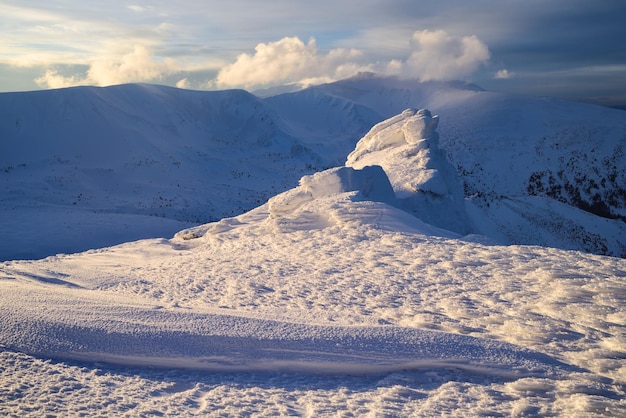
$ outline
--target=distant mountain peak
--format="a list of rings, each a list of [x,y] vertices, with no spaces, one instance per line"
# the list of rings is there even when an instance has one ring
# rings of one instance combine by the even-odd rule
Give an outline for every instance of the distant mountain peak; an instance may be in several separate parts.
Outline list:
[[[352,80],[359,80],[370,79],[378,77],[382,77],[381,76],[374,72],[368,71],[361,71],[351,77],[346,78]]]

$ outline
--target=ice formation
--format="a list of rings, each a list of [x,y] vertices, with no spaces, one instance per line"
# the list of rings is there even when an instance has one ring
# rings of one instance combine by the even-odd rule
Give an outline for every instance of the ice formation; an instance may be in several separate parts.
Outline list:
[[[447,160],[445,155],[438,145],[439,136],[436,130],[440,119],[426,109],[408,109],[400,114],[376,125],[358,142],[356,148],[347,158],[346,165],[351,167],[358,168],[374,164],[380,164],[388,176],[401,206],[423,220],[436,226],[462,234],[472,233],[473,229],[465,212],[463,191],[454,169]]]

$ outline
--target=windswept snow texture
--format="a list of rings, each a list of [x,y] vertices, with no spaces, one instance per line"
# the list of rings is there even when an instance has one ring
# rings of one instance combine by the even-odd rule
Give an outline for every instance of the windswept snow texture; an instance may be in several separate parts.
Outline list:
[[[56,256],[37,261],[9,261],[0,264],[0,414],[11,416],[75,415],[192,416],[232,415],[359,416],[508,416],[512,415],[617,416],[626,413],[626,260],[543,247],[490,245],[434,227],[398,208],[391,183],[381,167],[356,168],[340,167],[303,177],[297,187],[271,198],[269,202],[245,214],[181,231],[174,238],[144,240],[78,254]]]
[[[363,74],[354,78],[261,99],[244,91],[198,92],[151,85],[127,85],[102,88],[82,87],[59,90],[0,94],[0,235],[9,239],[0,240],[0,259],[37,258],[62,252],[72,252],[147,237],[167,237],[187,227],[243,213],[267,201],[271,197],[296,185],[300,176],[343,164],[359,140],[375,125],[389,118],[399,118],[407,108],[427,109],[440,120],[437,127],[438,137],[419,138],[433,143],[428,150],[407,157],[416,167],[403,174],[422,176],[403,182],[422,186],[419,193],[404,197],[404,209],[435,225],[463,234],[480,233],[501,244],[534,244],[624,257],[624,222],[626,216],[626,113],[617,110],[556,100],[502,95],[461,83],[427,83]],[[383,167],[392,181],[401,174],[393,156],[386,156],[390,166]],[[441,205],[445,198],[453,199],[451,205]],[[424,176],[432,178],[428,186]]]

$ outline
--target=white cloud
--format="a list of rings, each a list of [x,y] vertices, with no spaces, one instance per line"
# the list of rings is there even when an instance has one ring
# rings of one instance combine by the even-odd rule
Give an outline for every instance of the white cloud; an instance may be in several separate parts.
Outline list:
[[[186,77],[180,80],[175,84],[177,88],[184,89],[188,89],[190,88],[190,84],[188,78]]]
[[[368,71],[423,80],[439,80],[460,79],[466,77],[488,60],[490,55],[487,46],[475,36],[454,37],[443,31],[425,31],[414,32],[408,44],[409,48],[401,53],[406,56],[384,61],[375,61],[366,49],[342,48],[320,51],[314,38],[305,43],[297,37],[286,37],[275,42],[259,43],[253,53],[241,53],[235,61],[222,66],[214,79],[204,86],[217,89],[234,88],[245,88],[250,90],[284,84],[299,84],[303,86],[333,81],[352,76],[361,71]],[[35,81],[42,88],[58,88],[79,85],[95,85],[102,86],[136,82],[155,82],[177,74],[182,74],[176,86],[187,89],[192,84],[199,86],[198,71],[183,57],[181,62],[170,58],[159,59],[151,52],[162,45],[157,41],[144,40],[147,42],[136,42],[131,51],[117,40],[109,40],[106,44],[100,45],[99,52],[85,62],[77,63],[88,67],[82,74],[73,74],[57,70],[64,67],[51,67]],[[170,30],[168,24],[161,24],[157,29]],[[206,70],[208,61],[198,68]],[[500,75],[511,74],[502,70]],[[183,71],[188,75],[182,79]]]
[[[410,43],[413,50],[405,61],[392,60],[387,67],[387,72],[406,77],[418,78],[422,81],[437,80],[447,80],[463,78],[475,71],[491,57],[487,46],[475,36],[454,37],[441,30],[435,31],[422,30],[414,32]]]
[[[44,75],[33,80],[41,87],[54,89],[58,88],[62,88],[79,85],[88,84],[84,80],[79,77],[75,76],[65,76],[61,74],[56,70],[52,69],[46,70]]]
[[[216,78],[209,83],[209,87],[218,88],[241,87],[246,88],[260,88],[280,84],[298,83],[305,85],[318,81],[327,82],[351,76],[360,71],[372,71],[385,74],[416,78],[422,81],[459,79],[467,76],[476,70],[491,57],[486,45],[475,36],[454,37],[443,31],[425,31],[415,31],[411,39],[409,56],[405,59],[396,59],[385,62],[365,62],[366,56],[362,50],[338,48],[322,53],[318,50],[315,40],[311,38],[307,44],[296,37],[286,37],[276,42],[261,43],[256,46],[254,54],[240,54],[235,62],[222,67]]]
[[[160,80],[165,76],[173,74],[179,71],[179,67],[175,61],[171,59],[160,61],[154,59],[147,48],[137,44],[131,52],[126,53],[120,58],[105,58],[93,60],[90,64],[86,74],[82,76],[77,75],[67,76],[62,75],[56,70],[47,70],[45,74],[34,81],[40,86],[47,88],[56,88],[80,85],[92,85],[105,86],[132,82],[155,81]]]
[[[159,80],[166,75],[172,74],[178,71],[178,67],[174,60],[168,59],[161,61],[154,60],[146,47],[137,45],[132,52],[126,54],[119,60],[113,60],[107,59],[101,60],[97,60],[91,64],[87,74],[89,79],[93,80],[95,85],[109,85],[137,81]]]
[[[127,8],[137,13],[142,13],[147,11],[147,8],[143,6],[132,4],[134,5],[128,5]]]
[[[499,79],[508,79],[513,78],[515,74],[512,72],[510,72],[506,69],[501,69],[495,73],[494,78]]]
[[[224,66],[219,72],[216,78],[210,83],[210,87],[223,88],[235,87],[256,88],[279,84],[299,83],[305,80],[318,79],[330,80],[350,76],[360,66],[355,62],[363,55],[360,51],[353,49],[334,49],[325,54],[318,51],[316,41],[311,38],[307,44],[296,37],[286,37],[276,42],[260,43],[256,46],[254,55],[242,53],[234,63]]]

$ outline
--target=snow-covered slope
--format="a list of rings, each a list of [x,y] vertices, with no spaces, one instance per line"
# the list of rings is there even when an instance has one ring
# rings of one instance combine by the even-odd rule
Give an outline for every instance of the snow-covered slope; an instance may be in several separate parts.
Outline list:
[[[543,247],[491,245],[429,225],[399,208],[393,185],[381,167],[339,167],[303,177],[298,185],[245,214],[179,232],[173,239],[154,239],[36,261],[11,261],[0,264],[0,413],[20,416],[53,414],[152,415],[288,415],[327,416],[336,414],[411,416],[507,416],[511,415],[618,416],[625,412],[626,260]],[[424,111],[413,114],[428,121]]]
[[[286,115],[281,117],[266,103],[245,91],[197,92],[147,85],[126,85],[105,88],[86,87],[48,91],[0,94],[0,235],[11,238],[0,243],[0,259],[39,257],[60,252],[71,252],[151,236],[169,236],[184,227],[244,212],[264,202],[273,195],[295,185],[300,175],[337,164],[356,140],[351,137],[349,148],[338,137],[349,135],[342,126],[335,137],[323,136],[325,143],[315,150],[306,145],[309,140],[321,141],[318,133],[310,134]]]
[[[0,234],[11,239],[0,241],[0,259],[35,258],[62,252],[71,252],[145,237],[168,236],[185,227],[242,213],[295,185],[300,176],[343,164],[357,142],[377,123],[400,114],[408,108],[426,108],[439,117],[437,148],[427,155],[412,156],[411,163],[430,171],[433,164],[449,189],[455,204],[443,206],[418,195],[405,201],[405,208],[425,221],[459,233],[479,232],[501,243],[545,245],[620,256],[624,256],[623,232],[626,209],[625,145],[626,113],[617,110],[556,100],[500,95],[463,83],[427,83],[363,74],[354,78],[262,99],[242,91],[198,92],[148,85],[129,85],[104,88],[86,87],[39,92],[0,94]],[[399,171],[386,169],[392,179]]]

